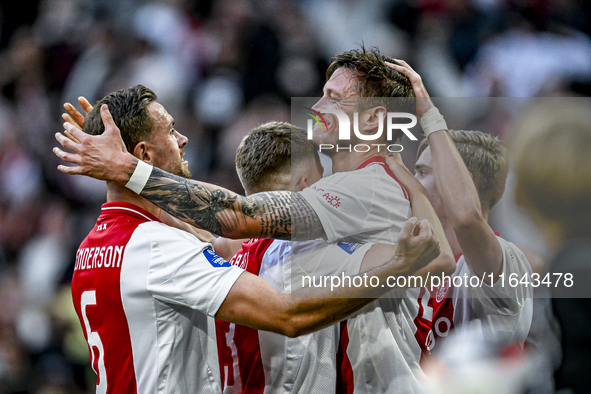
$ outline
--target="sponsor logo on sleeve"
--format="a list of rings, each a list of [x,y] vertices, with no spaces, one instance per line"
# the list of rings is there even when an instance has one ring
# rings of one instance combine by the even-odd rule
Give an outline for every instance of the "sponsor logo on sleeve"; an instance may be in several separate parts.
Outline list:
[[[340,247],[340,248],[346,252],[351,255],[352,254],[363,245],[359,243],[345,242],[340,242],[336,244]]]
[[[223,258],[207,248],[202,252],[205,257],[213,267],[231,267],[231,264]]]
[[[311,188],[321,194],[323,198],[327,201],[329,205],[335,208],[340,208],[341,204],[341,198],[336,195],[332,195],[328,192],[321,188],[318,188],[318,189],[314,186]]]

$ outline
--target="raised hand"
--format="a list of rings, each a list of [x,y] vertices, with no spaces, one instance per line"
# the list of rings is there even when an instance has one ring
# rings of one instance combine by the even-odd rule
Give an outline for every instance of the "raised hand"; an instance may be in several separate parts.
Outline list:
[[[398,64],[387,62],[384,63],[389,67],[401,73],[409,78],[416,98],[416,114],[420,119],[430,108],[434,106],[419,74],[413,69],[404,60],[394,59]]]
[[[66,109],[67,113],[62,114],[62,118],[67,122],[72,124],[80,129],[82,129],[84,121],[84,117],[73,105],[68,102],[64,103],[64,108]],[[81,96],[77,99],[86,115],[94,108],[88,101],[85,97]]]
[[[76,164],[76,166],[59,165],[57,169],[67,174],[86,175],[98,179],[115,181],[125,184],[129,179],[137,163],[137,159],[127,152],[125,145],[121,137],[120,131],[115,123],[105,103],[100,109],[101,117],[105,126],[104,134],[93,136],[89,135],[83,132],[76,126],[70,122],[65,122],[63,126],[66,133],[71,135],[70,139],[62,133],[56,133],[55,138],[64,147],[74,153],[68,153],[55,146],[53,152],[63,161]]]

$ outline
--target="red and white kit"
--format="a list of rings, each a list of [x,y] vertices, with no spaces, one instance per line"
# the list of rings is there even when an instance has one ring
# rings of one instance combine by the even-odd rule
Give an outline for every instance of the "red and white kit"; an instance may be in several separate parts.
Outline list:
[[[292,338],[269,332],[261,331],[227,322],[216,320],[216,326],[220,366],[224,393],[304,393],[335,392],[337,373],[336,357],[338,349],[339,325],[334,325],[310,334]],[[301,276],[313,270],[316,275],[320,275],[318,268],[334,269],[337,265],[347,275],[357,275],[364,256],[373,244],[357,244],[349,243],[329,244],[323,241],[294,242],[264,239],[252,239],[242,244],[243,248],[232,258],[231,263],[263,278],[276,290],[282,292],[289,292],[296,287],[301,287]]]
[[[431,310],[427,307],[429,292],[424,287],[405,290],[396,290],[388,294],[392,298],[383,298],[370,304],[342,324],[337,393],[412,393],[421,391],[420,379],[424,376],[419,364],[422,355],[432,343],[431,322]],[[341,240],[362,243],[369,242],[395,244],[403,224],[412,214],[406,191],[385,163],[383,157],[373,157],[365,161],[356,171],[337,173],[322,179],[309,188],[304,189],[301,193],[315,210],[324,227],[329,243]]]
[[[481,278],[473,271],[463,255],[457,256],[457,267],[452,277],[462,278],[461,286],[448,285],[442,286],[435,290],[435,296],[429,302],[434,311],[433,326],[434,334],[437,339],[446,338],[452,330],[455,335],[475,335],[480,340],[493,340],[505,344],[519,344],[523,346],[531,326],[533,311],[533,287],[518,282],[523,278],[531,278],[532,272],[531,267],[522,251],[512,243],[498,236],[497,237],[503,252],[503,266],[502,273],[504,280],[499,279],[491,286],[474,280],[470,283],[470,278]],[[510,277],[518,278],[517,282],[509,281]],[[461,284],[457,279],[455,284]]]
[[[97,375],[97,393],[220,393],[221,389],[216,347],[214,316],[234,283],[244,270],[231,265],[212,251],[210,245],[202,242],[191,234],[165,225],[148,212],[132,204],[119,202],[104,204],[95,226],[78,249],[72,283],[72,292],[75,308],[89,345],[91,364]]]

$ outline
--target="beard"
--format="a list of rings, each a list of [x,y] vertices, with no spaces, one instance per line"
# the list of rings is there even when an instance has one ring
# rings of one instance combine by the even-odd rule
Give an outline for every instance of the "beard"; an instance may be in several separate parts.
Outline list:
[[[184,148],[182,148],[180,153],[181,161],[177,169],[173,174],[174,174],[187,179],[192,179],[192,177],[191,173],[188,168],[186,169],[183,167],[182,160],[185,155],[185,153]]]
[[[177,170],[177,171],[174,172],[175,175],[188,179],[192,179],[192,175],[190,171],[189,170],[184,168],[181,164]]]

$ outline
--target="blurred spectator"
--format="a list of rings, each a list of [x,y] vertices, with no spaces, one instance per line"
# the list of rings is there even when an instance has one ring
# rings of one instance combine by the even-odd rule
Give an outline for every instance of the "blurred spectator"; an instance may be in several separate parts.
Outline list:
[[[551,289],[553,311],[561,327],[562,362],[555,375],[557,389],[577,393],[587,393],[591,383],[591,377],[588,372],[591,365],[591,332],[589,328],[591,309],[589,285],[591,281],[591,185],[591,160],[588,153],[591,146],[591,101],[587,98],[562,98],[535,102],[517,122],[514,137],[511,144],[517,181],[517,199],[529,210],[540,227],[553,254],[548,270],[554,279],[559,274],[570,278],[570,282],[557,281]]]
[[[492,37],[479,48],[472,63],[467,68],[467,95],[476,95],[520,97],[546,96],[567,90],[574,81],[591,82],[591,37],[576,29],[552,18],[552,10],[545,7],[543,1],[536,6],[531,5],[508,14],[510,23],[507,29]]]

